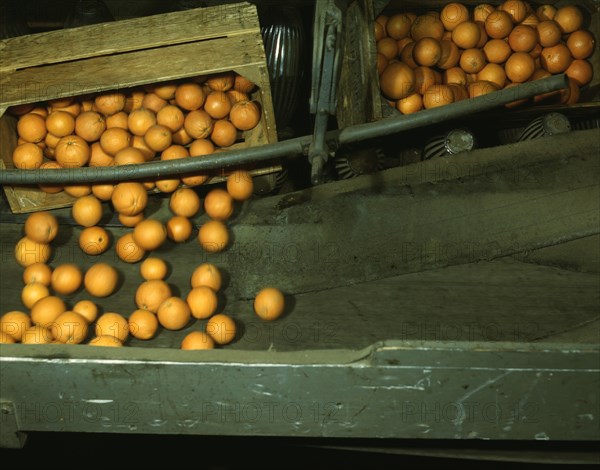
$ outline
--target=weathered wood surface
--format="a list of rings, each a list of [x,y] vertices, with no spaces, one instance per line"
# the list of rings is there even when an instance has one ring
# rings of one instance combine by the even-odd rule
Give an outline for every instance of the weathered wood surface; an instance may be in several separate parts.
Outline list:
[[[261,321],[252,311],[252,300],[237,300],[230,287],[244,281],[234,277],[239,273],[230,266],[221,265],[227,280],[220,298],[220,309],[234,317],[240,329],[239,340],[229,347],[238,349],[290,351],[309,349],[360,349],[381,340],[479,341],[501,341],[530,342],[560,334],[563,341],[570,341],[569,332],[598,319],[600,306],[599,275],[595,273],[580,273],[508,260],[474,263],[422,272],[303,294],[289,293],[287,311],[283,318],[271,323]],[[105,299],[95,299],[104,311],[116,311],[128,316],[135,310],[134,291],[143,280],[139,274],[139,264],[126,264],[117,259],[113,249],[98,257],[85,255],[79,249],[76,242],[80,228],[64,226],[55,245],[52,267],[70,261],[86,269],[98,261],[105,261],[116,266],[121,274],[121,285],[114,295]],[[0,312],[23,308],[20,299],[22,270],[13,259],[12,248],[22,234],[22,225],[3,223],[0,227],[2,242],[2,264],[0,268]],[[189,280],[194,267],[204,260],[198,245],[192,241],[183,247],[167,243],[153,254],[169,261],[170,271],[167,281],[176,295],[185,297],[190,289]],[[130,345],[176,348],[187,332],[204,328],[206,321],[196,321],[179,332],[163,331],[151,342],[132,340]],[[66,297],[69,307],[79,300],[93,298],[81,288],[76,294]],[[110,233],[116,239],[128,230],[111,226]]]
[[[338,100],[336,117],[340,128],[367,122],[377,121],[382,118],[381,105],[381,95],[379,87],[379,79],[376,67],[376,51],[372,28],[374,19],[373,8],[371,0],[358,0],[350,4],[344,13],[342,58],[337,95]]]
[[[232,5],[222,5],[210,8],[203,8],[93,25],[11,38],[0,41],[0,72],[11,71],[34,66],[57,63],[119,53],[230,36],[251,33],[261,33],[255,6],[248,3],[239,3]]]

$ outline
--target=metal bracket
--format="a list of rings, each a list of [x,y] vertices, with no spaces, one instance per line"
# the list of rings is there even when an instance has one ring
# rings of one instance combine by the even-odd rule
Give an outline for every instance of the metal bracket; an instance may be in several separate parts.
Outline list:
[[[308,153],[308,157],[311,164],[311,180],[313,184],[320,184],[322,180],[323,167],[329,156],[329,151],[325,138],[329,116],[335,114],[337,104],[336,91],[340,65],[341,45],[342,13],[332,0],[322,0],[317,2],[315,9],[315,40],[313,48],[313,55],[312,86],[310,102],[310,112],[315,115],[315,123],[312,141]]]
[[[17,411],[14,403],[10,401],[0,400],[0,448],[22,448],[25,444],[27,436],[25,433],[19,431],[17,419]]]

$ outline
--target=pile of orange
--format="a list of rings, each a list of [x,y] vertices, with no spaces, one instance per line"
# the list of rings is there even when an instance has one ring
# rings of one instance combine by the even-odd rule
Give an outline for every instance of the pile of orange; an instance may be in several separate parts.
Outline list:
[[[595,48],[595,38],[585,27],[585,14],[579,7],[572,5],[557,8],[552,5],[542,5],[535,9],[528,1],[508,0],[498,5],[480,4],[471,9],[460,3],[448,3],[439,11],[430,11],[420,15],[410,12],[377,16],[374,26],[377,54],[377,67],[382,95],[402,114],[409,114],[486,94],[497,90],[564,72],[569,78],[569,87],[558,92],[536,97],[532,100],[517,101],[508,106],[523,105],[534,102],[572,104],[578,101],[580,88],[592,81],[593,71],[589,59]]]
[[[251,198],[254,187],[251,174],[243,169],[227,173],[226,185],[206,191],[203,201],[196,187],[206,182],[209,176],[203,173],[179,175],[164,179],[88,185],[42,186],[42,190],[49,193],[64,191],[75,198],[71,211],[72,218],[80,227],[79,246],[86,255],[100,255],[111,247],[111,235],[103,225],[106,205],[110,204],[122,225],[131,229],[113,243],[118,260],[128,263],[140,263],[141,282],[134,295],[135,310],[128,315],[103,310],[95,301],[83,300],[68,308],[68,297],[83,289],[93,298],[102,299],[115,295],[120,283],[118,269],[100,261],[85,271],[72,262],[50,267],[52,244],[59,230],[58,220],[50,211],[31,214],[24,225],[24,237],[15,245],[15,259],[24,268],[21,300],[25,310],[7,312],[0,319],[0,343],[20,342],[30,344],[88,342],[100,346],[122,346],[130,336],[144,341],[153,338],[160,330],[182,330],[195,320],[207,320],[204,331],[196,330],[185,337],[182,349],[209,349],[232,342],[237,336],[236,322],[231,316],[217,312],[221,277],[217,267],[207,262],[197,267],[191,275],[191,289],[185,298],[175,296],[166,282],[168,267],[162,259],[149,255],[169,240],[174,243],[187,243],[192,237],[194,227],[190,219],[204,211],[208,220],[199,227],[197,237],[200,248],[209,253],[221,252],[230,245],[228,221],[233,216],[236,205]],[[193,80],[157,84],[126,92],[103,93],[83,98],[54,100],[43,105],[22,106],[11,110],[17,117],[18,144],[13,153],[14,166],[23,169],[124,165],[143,163],[158,157],[163,160],[200,157],[234,145],[247,132],[259,124],[262,114],[259,104],[250,99],[255,84],[235,73],[220,73]],[[284,297],[276,288],[257,294],[255,312],[261,318],[271,322],[283,313]],[[170,219],[162,221],[145,215],[150,189],[169,194]]]
[[[0,343],[47,344],[53,343],[78,344],[88,340],[90,345],[116,347],[123,346],[130,336],[142,340],[149,340],[157,336],[160,326],[165,330],[182,330],[195,320],[207,320],[203,330],[196,329],[187,335],[181,343],[181,349],[212,349],[217,345],[226,345],[235,340],[238,334],[234,317],[218,312],[218,294],[222,287],[222,276],[217,266],[208,262],[195,267],[190,277],[191,289],[185,298],[173,295],[171,288],[165,280],[169,272],[168,264],[159,257],[146,257],[140,265],[140,274],[143,280],[138,286],[134,295],[135,310],[127,316],[111,311],[100,314],[102,307],[92,300],[81,300],[68,309],[66,298],[82,288],[93,298],[102,299],[115,294],[119,286],[119,275],[114,266],[102,262],[94,264],[85,273],[77,264],[65,263],[52,267],[47,264],[51,251],[51,244],[58,232],[58,222],[50,212],[37,212],[28,217],[24,227],[25,235],[15,248],[16,261],[24,268],[21,301],[27,311],[18,310],[7,312],[0,317]],[[148,219],[136,225],[127,244],[132,255],[138,249],[144,253],[135,260],[143,259],[146,252],[158,248],[167,236],[167,229],[158,220]],[[254,310],[258,317],[267,321],[274,321],[283,314],[285,301],[282,293],[277,289],[271,287],[260,290],[254,301]],[[176,202],[171,199],[171,209],[176,213],[175,217],[193,216],[200,206],[199,201],[189,194],[180,194]],[[243,194],[233,191],[238,200]],[[193,191],[187,187],[177,191]],[[82,216],[78,211],[75,220]]]
[[[10,108],[10,112],[18,117],[17,127],[18,141],[12,156],[15,167],[21,169],[46,169],[106,166],[142,163],[158,158],[164,160],[206,155],[228,148],[243,139],[243,133],[257,126],[263,116],[260,104],[251,99],[255,85],[244,77],[233,72],[226,72],[191,79],[148,85],[139,88],[61,99]],[[205,180],[204,175],[189,175],[185,180],[177,178],[169,180],[144,182],[147,189],[156,187],[159,191],[172,192],[181,184],[189,186],[200,184]],[[41,186],[42,191],[53,193],[63,190],[76,198],[91,190],[86,186]],[[100,186],[98,191],[106,190]]]

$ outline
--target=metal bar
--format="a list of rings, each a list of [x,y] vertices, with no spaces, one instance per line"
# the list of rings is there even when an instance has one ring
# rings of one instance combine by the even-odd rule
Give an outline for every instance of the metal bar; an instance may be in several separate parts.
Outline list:
[[[263,146],[225,152],[201,157],[121,166],[48,170],[10,170],[0,171],[0,184],[17,185],[61,184],[94,183],[104,181],[116,182],[148,178],[164,178],[168,176],[207,171],[248,163],[306,154],[312,141],[312,136],[301,137]],[[401,132],[462,117],[471,114],[492,109],[519,99],[531,97],[565,88],[567,84],[567,75],[561,74],[463,101],[447,106],[426,110],[407,116],[392,117],[379,121],[327,132],[326,141],[337,141],[338,145],[343,145]]]

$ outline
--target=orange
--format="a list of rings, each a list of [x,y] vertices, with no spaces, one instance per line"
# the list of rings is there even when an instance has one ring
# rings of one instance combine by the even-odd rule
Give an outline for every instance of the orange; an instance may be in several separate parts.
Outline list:
[[[179,188],[171,195],[169,205],[170,209],[174,214],[188,218],[190,218],[196,215],[200,209],[201,205],[200,199],[198,195],[194,190],[187,188]]]
[[[191,317],[191,313],[187,303],[179,297],[169,297],[162,302],[158,308],[157,313],[156,311],[158,321],[163,327],[169,330],[179,330],[185,327],[189,322]]]
[[[579,8],[575,5],[568,5],[557,9],[553,19],[558,25],[563,33],[571,33],[581,28],[583,23],[583,14]]]
[[[172,143],[172,134],[169,128],[162,125],[157,124],[152,126],[148,129],[144,135],[144,141],[149,148],[156,152],[161,152],[169,147]]]
[[[133,216],[128,216],[121,214],[118,215],[118,219],[121,224],[127,227],[134,227],[145,218],[145,215],[143,211]]]
[[[16,340],[11,336],[5,333],[0,331],[0,344],[12,344],[16,343]]]
[[[423,96],[423,104],[426,109],[429,109],[445,105],[450,104],[454,101],[454,95],[451,89],[446,85],[436,84],[429,87],[426,92]]]
[[[155,113],[157,113],[163,108],[168,105],[168,101],[160,97],[154,93],[148,93],[144,95],[142,100],[141,107],[148,109]]]
[[[186,301],[194,318],[200,319],[204,319],[208,318],[214,314],[218,305],[218,299],[216,293],[209,287],[201,286],[192,289],[188,294],[186,298]]]
[[[144,163],[146,161],[144,155],[141,150],[137,149],[133,147],[127,147],[119,151],[118,151],[114,157],[113,164],[115,165],[138,164]]]
[[[207,215],[213,219],[223,221],[228,219],[232,215],[234,208],[233,199],[229,193],[222,189],[218,188],[210,191],[206,196],[204,202],[204,208]]]
[[[230,72],[223,72],[210,75],[206,80],[206,84],[211,90],[218,91],[226,91],[232,88],[235,82],[235,77],[234,73]]]
[[[53,337],[57,342],[65,344],[79,344],[86,338],[88,331],[88,324],[85,318],[73,311],[66,311],[59,315],[49,327]]]
[[[162,280],[150,280],[141,283],[138,287],[135,294],[135,304],[140,309],[148,310],[155,313],[164,300],[172,296],[171,290],[168,284]]]
[[[27,142],[37,143],[43,141],[47,133],[46,125],[44,117],[34,113],[27,113],[20,117],[17,123],[17,134]]]
[[[151,127],[157,123],[157,118],[156,114],[152,111],[148,109],[144,108],[138,108],[130,113],[128,117],[128,127],[132,134],[138,136],[143,136],[148,130]]]
[[[97,198],[102,201],[110,201],[114,190],[114,185],[111,183],[102,184],[98,184],[92,185],[92,194]]]
[[[593,74],[593,70],[592,66],[589,61],[585,60],[577,59],[573,60],[565,72],[568,77],[574,81],[577,85],[581,87],[587,84],[592,80]]]
[[[131,134],[127,131],[121,128],[114,127],[105,130],[100,137],[100,144],[104,152],[111,156],[115,156],[120,151],[130,146],[131,140]]]
[[[468,74],[475,74],[482,70],[486,63],[485,55],[481,49],[476,49],[474,48],[465,50],[461,55],[459,63],[460,67]]]
[[[46,119],[46,125],[48,132],[57,137],[63,137],[69,135],[73,133],[75,129],[75,118],[71,114],[64,111],[53,111]]]
[[[233,341],[236,335],[237,330],[235,321],[231,317],[224,314],[217,314],[210,318],[206,326],[206,333],[212,338],[215,343],[222,345],[227,344]]]
[[[185,116],[181,109],[176,106],[172,105],[168,105],[164,107],[157,113],[156,118],[157,123],[166,127],[173,133],[179,131],[183,127]]]
[[[199,109],[204,104],[205,96],[201,86],[195,83],[182,83],[176,88],[175,99],[177,105],[184,110],[191,111]]]
[[[51,288],[57,293],[63,295],[69,295],[78,290],[82,283],[83,275],[80,268],[76,265],[72,263],[66,263],[56,267],[52,272],[51,281]]]
[[[236,74],[234,80],[233,90],[238,91],[245,93],[250,93],[255,90],[256,85],[251,81],[242,75]]]
[[[73,205],[71,210],[73,218],[78,224],[87,227],[91,227],[97,225],[101,220],[103,213],[102,203],[94,195],[88,195],[77,199]]]
[[[198,331],[194,331],[185,336],[181,344],[181,350],[207,350],[214,349],[214,341],[210,336],[203,332]]]
[[[200,227],[198,235],[198,239],[200,244],[205,251],[212,253],[221,252],[226,248],[229,242],[229,233],[227,227],[221,222],[216,220],[212,220],[207,222]]]
[[[24,267],[27,267],[35,263],[45,263],[49,260],[52,251],[50,245],[36,242],[27,237],[24,237],[19,240],[15,246],[15,258],[20,265]]]
[[[502,39],[492,39],[486,43],[483,49],[484,54],[487,61],[491,63],[501,64],[505,62],[509,58],[512,53],[512,50],[508,42]]]
[[[236,142],[237,138],[237,130],[235,126],[229,120],[223,119],[214,121],[210,138],[215,145],[222,147],[228,147],[232,145]]]
[[[121,315],[114,312],[107,312],[98,318],[95,327],[95,332],[96,336],[105,336],[103,335],[111,336],[117,339],[122,343],[126,340],[129,335],[129,322]]]
[[[256,127],[260,121],[261,117],[261,111],[256,102],[247,100],[241,100],[232,105],[229,115],[229,119],[236,128],[243,131],[247,131]]]
[[[511,17],[507,12],[499,10],[495,10],[488,15],[485,21],[485,30],[489,37],[496,39],[502,39],[508,37],[513,28],[513,21]]]
[[[500,89],[503,88],[506,82],[506,75],[505,71],[503,67],[497,64],[490,63],[485,66],[477,75],[477,81],[489,81],[496,84]]]
[[[155,219],[145,219],[136,225],[133,231],[133,239],[138,246],[147,251],[155,250],[163,244],[167,237],[166,228],[161,222]]]
[[[414,89],[415,79],[414,71],[406,64],[400,62],[396,62],[388,65],[382,74],[380,82],[382,92],[387,97],[394,100],[401,99],[412,93]],[[409,44],[405,50],[412,45]]]
[[[139,246],[133,239],[133,235],[131,232],[125,234],[118,239],[115,245],[115,250],[119,259],[125,262],[130,263],[135,263],[141,260],[145,255],[146,251]]]
[[[60,139],[55,148],[55,159],[61,166],[67,168],[82,167],[88,163],[90,156],[90,149],[88,143],[82,138],[76,135],[70,135]]]
[[[567,70],[572,61],[572,57],[570,52],[566,45],[561,43],[551,47],[547,47],[542,50],[540,58],[542,67],[552,74],[555,74],[563,72]]]
[[[469,11],[463,4],[459,3],[447,3],[443,8],[440,14],[440,18],[446,30],[450,31],[454,31],[456,28],[458,26],[464,22],[469,20]]]
[[[122,93],[115,92],[113,93],[104,93],[99,95],[95,97],[94,102],[95,107],[98,111],[106,116],[109,116],[118,113],[124,109],[126,100],[126,96]]]
[[[90,195],[91,193],[91,185],[72,185],[64,186],[64,192],[75,198],[78,198]]]
[[[47,265],[43,263],[34,263],[29,266],[24,270],[23,275],[23,280],[24,284],[35,283],[40,283],[46,286],[50,286],[52,269]]]
[[[43,326],[49,326],[61,314],[66,311],[66,306],[63,300],[55,296],[49,296],[41,299],[35,303],[30,312],[33,323],[42,325]]]
[[[390,17],[384,25],[376,21],[376,27],[378,24],[382,31],[381,34],[384,35],[386,34],[392,38],[396,40],[401,39],[405,37],[409,34],[412,22],[409,16],[404,13],[399,13],[401,14],[396,14]]]
[[[99,142],[94,142],[90,148],[90,158],[87,164],[91,167],[110,166],[114,165],[114,158],[103,150]]]
[[[404,114],[411,114],[420,111],[423,107],[422,97],[420,93],[415,93],[407,97],[397,101],[396,106],[397,110]]]
[[[221,91],[213,91],[206,96],[204,106],[204,110],[214,119],[221,119],[227,116],[231,109],[231,102],[225,93]],[[394,58],[397,54],[397,46],[395,40],[390,40],[394,43],[395,50]]]
[[[459,47],[463,49],[475,48],[478,45],[481,38],[481,29],[477,23],[469,21],[466,21],[459,24],[452,32],[452,41]]]
[[[518,0],[507,0],[501,5],[500,5],[499,9],[508,13],[514,23],[520,23],[524,20],[527,15],[527,6],[524,1]]]
[[[512,50],[516,52],[529,52],[534,49],[534,48],[538,42],[538,34],[536,29],[526,25],[517,25],[511,32],[508,38],[508,42]]]
[[[181,216],[174,216],[170,219],[169,219],[166,225],[167,235],[170,240],[177,243],[185,242],[191,237],[193,229],[192,225],[188,218]]]
[[[261,290],[257,295],[254,301],[254,305],[253,305],[255,313],[262,319],[268,321],[272,321],[277,319],[283,314],[285,306],[285,299],[283,293],[275,287],[268,287]]]
[[[227,177],[227,191],[234,200],[239,201],[243,201],[249,199],[253,193],[253,181],[252,176],[249,172],[242,170],[236,170]]]
[[[436,65],[441,58],[442,50],[440,42],[436,39],[427,37],[416,41],[413,51],[413,57],[416,63],[420,65],[430,67]]]
[[[115,292],[119,278],[118,273],[114,267],[106,263],[97,263],[89,268],[85,275],[84,284],[87,291],[92,295],[96,297],[107,297]]]
[[[485,22],[490,13],[494,11],[495,7],[489,4],[480,4],[474,7],[473,13],[473,17],[474,21]]]
[[[593,36],[589,31],[583,30],[579,30],[570,34],[566,44],[574,59],[585,59],[592,55],[595,47],[595,40]]]
[[[192,288],[204,286],[211,288],[213,291],[217,292],[221,289],[222,283],[222,277],[220,271],[214,264],[208,263],[204,263],[196,267],[193,272],[190,280]]]
[[[469,84],[468,87],[469,97],[473,98],[487,94],[498,90],[497,84],[487,81],[476,81]]]
[[[551,20],[541,21],[537,26],[537,30],[540,43],[542,47],[551,47],[557,45],[561,40],[562,33],[557,23]]]
[[[454,42],[448,40],[444,40],[440,42],[441,46],[441,55],[437,65],[438,68],[445,70],[455,67],[458,63],[460,58],[460,51],[458,47]]]
[[[125,130],[129,130],[128,125],[128,114],[123,111],[121,111],[109,117],[106,120],[106,124],[107,128],[119,127]]]
[[[140,268],[140,275],[146,280],[161,280],[165,278],[168,271],[168,267],[165,261],[159,258],[149,257],[141,263]]]
[[[17,341],[21,341],[24,332],[32,326],[32,320],[29,315],[21,311],[11,311],[4,314],[0,318],[0,331],[5,334],[10,336]]]
[[[43,284],[39,283],[29,283],[24,286],[21,292],[21,300],[23,304],[27,309],[31,309],[36,302],[41,299],[50,295],[48,287]]]
[[[131,314],[128,321],[130,334],[137,339],[148,340],[154,337],[158,329],[159,323],[156,315],[148,310],[138,309]]]
[[[142,183],[136,182],[123,182],[116,185],[111,198],[112,204],[116,211],[127,216],[133,216],[138,214],[144,210],[148,201],[147,192]]]
[[[540,20],[540,21],[551,20],[553,19],[556,13],[557,9],[552,5],[545,4],[538,7],[536,11],[536,14]]]
[[[81,315],[88,323],[92,323],[96,320],[98,313],[98,306],[91,301],[87,300],[81,300],[74,305],[72,310],[77,313]]]
[[[161,160],[170,160],[189,157],[189,150],[185,147],[181,145],[171,145],[161,153]]]
[[[441,20],[433,16],[425,14],[417,17],[413,22],[411,26],[411,35],[414,41],[417,41],[425,37],[431,37],[440,40],[442,39],[445,29]]]
[[[105,252],[109,248],[110,238],[108,232],[103,228],[98,226],[86,227],[80,234],[79,239],[79,245],[83,252],[90,255],[98,255]]]
[[[53,241],[58,233],[58,221],[54,215],[47,211],[43,211],[39,212],[36,212],[29,215],[24,225],[24,230],[27,237],[32,240],[39,243],[49,243]]]
[[[390,37],[384,37],[377,42],[376,47],[377,53],[382,55],[389,60],[393,59],[397,56],[399,52],[396,40]]]

